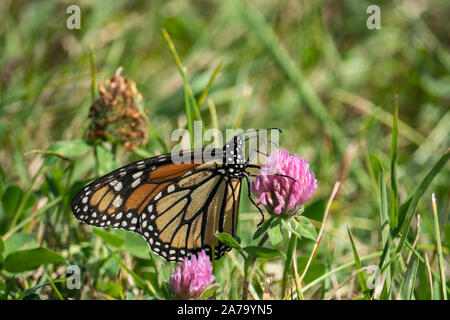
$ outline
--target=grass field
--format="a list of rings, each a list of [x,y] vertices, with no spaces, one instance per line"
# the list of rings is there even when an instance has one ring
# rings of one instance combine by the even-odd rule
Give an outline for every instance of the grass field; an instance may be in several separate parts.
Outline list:
[[[3,1],[0,8],[0,299],[164,299],[166,284],[174,265],[151,253],[143,237],[126,231],[98,229],[77,222],[69,209],[72,198],[86,183],[128,163],[167,152],[177,143],[170,140],[173,130],[187,127],[201,117],[206,128],[282,128],[281,148],[308,160],[319,186],[302,213],[314,226],[308,237],[298,238],[283,231],[283,240],[264,244],[278,254],[260,258],[249,268],[250,258],[235,248],[214,264],[216,291],[209,298],[242,300],[244,279],[250,279],[248,299],[448,299],[450,234],[449,217],[450,191],[449,151],[450,139],[450,35],[448,25],[450,3],[436,0],[375,1],[381,9],[381,30],[366,28],[367,8],[373,1],[240,0],[224,1],[77,1],[81,11],[81,29],[69,30],[66,25],[68,1]],[[90,106],[99,94],[98,83],[113,76],[118,68],[123,67],[122,76],[133,79],[142,97],[140,105],[146,112],[147,142],[131,151],[115,140],[105,142],[88,141]],[[249,202],[245,182],[241,197],[238,234],[242,248],[259,243],[252,239],[261,216]],[[80,289],[68,285],[74,270],[80,270]],[[328,201],[338,180],[338,188],[333,201]]]

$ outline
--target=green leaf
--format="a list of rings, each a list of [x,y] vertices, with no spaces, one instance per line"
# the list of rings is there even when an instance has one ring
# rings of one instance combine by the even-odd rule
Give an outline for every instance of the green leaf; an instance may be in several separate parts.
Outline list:
[[[105,271],[106,276],[107,275],[116,277],[120,271],[120,266],[118,262],[111,256],[105,261],[104,262],[102,267]]]
[[[278,244],[283,240],[283,236],[280,222],[283,221],[277,219],[272,223],[268,231],[269,238],[273,246],[274,245]]]
[[[226,233],[222,233],[216,232],[216,236],[219,241],[232,248],[239,250],[241,250],[241,247],[238,241],[231,236],[230,234]]]
[[[148,244],[142,236],[138,234],[125,231],[126,230],[121,230],[119,231],[124,231],[124,236],[125,242],[123,246],[123,250],[127,252],[136,257],[143,259],[150,259],[150,250]]]
[[[310,263],[308,270],[304,277],[302,282],[306,284],[308,284],[321,276],[325,273],[326,269],[325,264],[321,262],[317,259],[313,259]],[[306,265],[309,259],[309,255],[303,255],[305,256],[298,257],[297,260],[297,267],[300,274],[306,267]],[[293,273],[293,268],[292,271]]]
[[[4,249],[4,243],[2,237],[0,237],[0,255],[3,253]]]
[[[321,198],[316,201],[305,207],[302,217],[307,217],[320,222],[323,220],[323,216],[325,212],[326,203],[327,199],[323,198]]]
[[[19,206],[21,199],[23,198],[24,192],[19,186],[15,185],[10,185],[12,186],[7,187],[2,196],[2,201],[3,207],[7,214],[10,218],[14,216]]]
[[[315,241],[317,238],[317,233],[316,229],[309,219],[305,217],[301,216],[299,225],[297,229],[302,236]]]
[[[50,165],[56,162],[58,158],[57,156],[61,156],[65,158],[74,158],[82,155],[91,149],[93,147],[89,143],[83,140],[68,140],[64,141],[59,141],[51,145],[47,150],[56,155],[48,154],[47,156],[46,165]]]
[[[285,259],[285,255],[277,249],[273,249],[264,247],[253,246],[249,246],[242,249],[245,251],[249,254],[257,257],[265,259],[269,259],[277,257],[284,257]]]
[[[5,257],[11,253],[18,250],[22,249],[27,243],[28,245],[28,249],[30,249],[30,247],[34,247],[36,246],[34,237],[30,234],[25,232],[19,232],[12,235],[4,241],[4,255]]]
[[[105,174],[114,170],[118,168],[119,166],[115,160],[115,158],[111,151],[110,151],[100,144],[99,143],[96,147],[98,162],[101,169]]]
[[[149,158],[155,155],[147,151],[146,150],[139,147],[138,147],[134,149],[133,148],[133,152],[137,155],[144,158]]]
[[[285,229],[288,230],[296,235],[300,239],[304,237],[312,240],[316,240],[317,238],[317,233],[316,229],[308,218],[302,216],[297,224],[297,229],[294,228],[296,222],[292,221],[282,221],[282,224]]]
[[[24,296],[22,300],[41,300],[39,295],[35,293],[34,293]]]
[[[172,269],[170,268],[161,268],[158,273],[158,286],[162,287],[165,284],[169,282]]]
[[[120,247],[124,244],[125,240],[123,238],[116,235],[112,234],[108,232],[103,231],[99,229],[93,229],[93,233],[100,237],[103,241],[112,246],[116,247]]]
[[[212,296],[217,290],[219,288],[219,284],[215,283],[209,285],[202,294],[199,300],[205,300]]]
[[[4,269],[9,272],[16,273],[28,271],[33,270],[44,264],[65,263],[66,261],[63,257],[43,247],[33,249],[18,251],[11,253],[6,257],[4,265]]]

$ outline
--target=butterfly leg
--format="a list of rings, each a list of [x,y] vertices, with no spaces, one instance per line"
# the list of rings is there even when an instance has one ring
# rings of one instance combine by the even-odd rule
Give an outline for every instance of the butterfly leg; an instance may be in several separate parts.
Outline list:
[[[264,215],[261,209],[254,201],[251,196],[250,180],[249,179],[248,175],[244,175],[244,178],[245,176],[247,182],[248,196],[253,205],[257,208],[260,213],[262,217],[262,220],[258,223],[257,227],[260,227],[264,221]]]

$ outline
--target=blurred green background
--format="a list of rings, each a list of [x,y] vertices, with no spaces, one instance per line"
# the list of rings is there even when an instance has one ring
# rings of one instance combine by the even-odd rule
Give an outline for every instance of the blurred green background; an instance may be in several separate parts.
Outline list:
[[[67,178],[67,164],[61,160],[42,169],[43,157],[33,151],[46,150],[57,141],[83,139],[89,126],[88,113],[92,100],[91,52],[95,53],[97,82],[111,76],[119,66],[124,66],[123,75],[135,81],[150,120],[169,147],[173,145],[169,136],[174,129],[185,126],[183,80],[161,32],[164,27],[172,38],[188,74],[188,78],[195,95],[200,95],[218,64],[224,63],[207,97],[216,105],[219,128],[282,128],[281,147],[308,159],[318,180],[318,187],[309,210],[310,217],[319,221],[326,201],[336,180],[342,181],[340,192],[332,208],[328,228],[316,261],[317,276],[353,258],[346,232],[347,224],[353,229],[361,256],[381,249],[377,187],[380,159],[385,169],[385,179],[389,183],[392,113],[397,100],[399,108],[399,146],[398,163],[399,197],[402,202],[448,148],[450,140],[450,66],[448,18],[450,14],[450,2],[438,0],[390,1],[307,1],[303,0],[207,1],[75,1],[81,9],[81,30],[66,29],[67,8],[73,1],[4,1],[0,3],[0,147],[2,207],[0,211],[1,231],[6,244],[17,207],[22,206],[16,224],[59,195],[63,200],[14,234],[26,234],[16,249],[44,246],[81,265],[99,263],[99,275],[90,274],[90,282],[99,293],[72,293],[73,297],[122,297],[123,293],[117,287],[118,261],[107,258],[90,227],[81,227],[71,215],[69,205],[71,197],[94,174],[93,153],[74,162]],[[419,249],[433,256],[433,222],[431,212],[431,192],[436,193],[438,213],[442,226],[448,221],[450,171],[447,165],[438,175],[417,208],[423,222]],[[258,221],[258,214],[242,195],[240,239],[249,242]],[[155,269],[146,270],[143,253],[129,256],[127,247],[122,254],[128,265],[134,256],[136,272],[153,284]],[[116,159],[101,167],[102,171],[140,159],[142,155],[119,147]],[[367,7],[375,3],[381,7],[381,30],[370,30],[366,27]],[[18,293],[47,280],[42,274],[32,279],[26,273],[14,283]],[[149,140],[144,149],[150,156],[164,152],[150,131]],[[260,269],[276,281],[281,264],[269,262]],[[443,247],[448,262],[450,229],[442,227]],[[201,111],[207,126],[211,125],[209,105],[203,103]],[[307,256],[313,243],[302,240],[298,249]],[[36,291],[55,298],[59,296],[48,286]],[[138,290],[129,283],[128,297],[142,297]],[[311,298],[326,297],[326,289],[311,292]],[[348,274],[328,279],[329,289]],[[62,273],[49,266],[48,273],[54,278]],[[426,269],[422,265],[418,275],[426,277]],[[6,283],[11,274],[3,273],[0,277]],[[25,194],[29,203],[20,205]]]

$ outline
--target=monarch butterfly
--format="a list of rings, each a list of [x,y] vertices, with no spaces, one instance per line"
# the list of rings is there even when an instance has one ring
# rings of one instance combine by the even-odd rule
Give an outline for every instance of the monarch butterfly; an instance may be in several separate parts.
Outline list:
[[[236,135],[222,148],[194,149],[181,152],[184,160],[189,159],[194,161],[179,163],[174,163],[171,153],[153,157],[124,166],[87,185],[72,200],[72,211],[76,219],[93,226],[119,228],[141,234],[154,252],[168,261],[183,261],[185,256],[189,257],[203,249],[212,259],[212,253],[217,260],[231,248],[217,240],[215,231],[228,233],[234,236],[236,232],[242,179],[246,178],[248,183],[250,174],[246,168],[260,168],[249,163],[250,156],[246,161],[243,149],[243,143],[251,138],[243,139],[241,135]],[[250,201],[256,206],[249,194]]]

